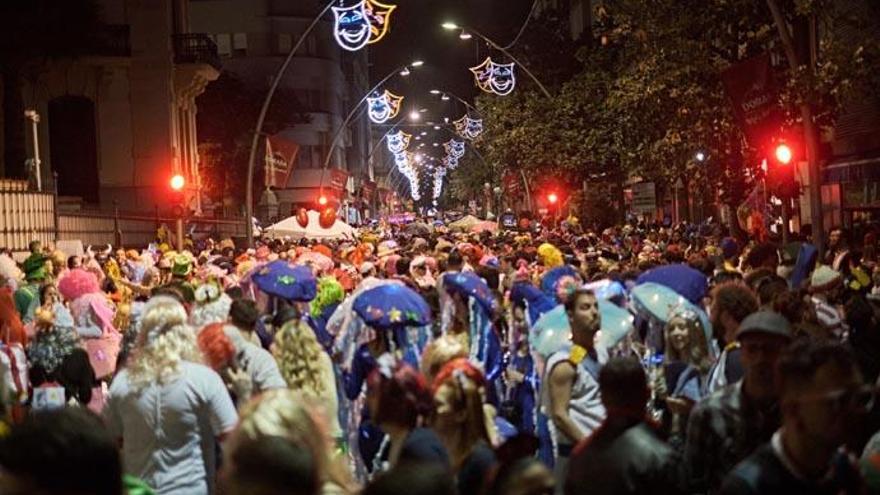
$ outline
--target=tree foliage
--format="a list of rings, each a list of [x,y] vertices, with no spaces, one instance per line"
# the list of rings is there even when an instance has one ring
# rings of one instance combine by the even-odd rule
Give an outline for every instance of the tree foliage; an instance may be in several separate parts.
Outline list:
[[[577,50],[578,70],[570,76],[554,79],[552,100],[525,84],[508,97],[480,96],[476,102],[485,119],[486,132],[480,147],[487,159],[501,168],[526,169],[533,178],[554,173],[575,180],[616,177],[621,180],[636,177],[668,185],[680,178],[696,181],[704,192],[720,191],[722,201],[734,205],[741,202],[751,183],[761,177],[760,163],[763,151],[749,146],[734,116],[720,78],[721,72],[744,59],[769,51],[779,63],[774,66],[781,88],[780,101],[792,125],[797,124],[797,105],[804,100],[815,106],[818,124],[830,130],[843,102],[860,89],[872,87],[880,72],[876,31],[862,11],[843,6],[852,2],[805,0],[781,2],[790,22],[795,26],[814,15],[823,35],[816,67],[791,70],[785,65],[773,20],[764,0],[682,0],[674,2],[655,2],[648,0],[606,0],[597,7],[591,41]],[[521,61],[541,67],[543,61],[525,49]],[[706,165],[693,160],[697,150],[707,154]],[[565,32],[561,23],[556,32]]]
[[[217,80],[211,83],[197,100],[199,111],[197,115],[202,163],[202,177],[205,193],[216,202],[229,196],[239,204],[245,195],[247,164],[255,124],[266,93],[265,89],[250,86],[232,72],[223,72]],[[261,132],[266,135],[274,134],[288,127],[308,121],[304,106],[298,101],[294,91],[278,88],[273,98]],[[256,172],[261,173],[263,167],[258,167]],[[259,177],[255,177],[255,184],[259,184]],[[262,163],[262,157],[258,156],[258,163]]]

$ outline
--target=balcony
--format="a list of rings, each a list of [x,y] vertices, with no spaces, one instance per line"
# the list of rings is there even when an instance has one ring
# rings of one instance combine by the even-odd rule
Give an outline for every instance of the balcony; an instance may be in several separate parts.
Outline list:
[[[201,33],[173,34],[174,58],[175,64],[204,64],[209,65],[218,71],[222,69],[222,64],[216,44],[211,40],[207,34]]]

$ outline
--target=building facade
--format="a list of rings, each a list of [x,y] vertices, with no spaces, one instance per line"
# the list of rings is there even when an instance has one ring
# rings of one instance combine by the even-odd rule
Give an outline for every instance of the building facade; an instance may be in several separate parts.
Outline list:
[[[209,82],[218,77],[220,65],[215,46],[208,37],[190,32],[187,0],[99,0],[101,31],[96,33],[94,46],[80,57],[36,63],[29,68],[22,87],[23,105],[39,115],[36,136],[40,159],[41,182],[45,188],[53,187],[53,173],[58,175],[58,192],[72,208],[112,208],[115,202],[123,211],[149,211],[170,209],[169,180],[175,173],[185,176],[192,209],[199,210],[198,193],[199,183],[195,100]],[[28,126],[27,143],[28,155],[33,157],[34,137]],[[23,119],[22,126],[31,125]]]
[[[316,208],[319,196],[325,196],[330,204],[343,207],[339,210],[351,220],[357,216],[347,208],[362,205],[357,199],[362,183],[370,180],[367,158],[369,151],[369,127],[366,115],[355,115],[344,131],[340,131],[344,120],[368,89],[368,70],[366,49],[356,52],[342,51],[335,42],[332,32],[332,16],[325,15],[295,55],[278,87],[292,91],[307,113],[307,122],[291,126],[279,132],[282,137],[299,145],[298,155],[287,185],[275,189],[279,205],[278,217],[287,217],[296,206]],[[216,41],[225,71],[229,71],[248,85],[267,90],[283,60],[323,6],[318,2],[307,0],[192,0],[190,16],[194,29],[207,33]]]

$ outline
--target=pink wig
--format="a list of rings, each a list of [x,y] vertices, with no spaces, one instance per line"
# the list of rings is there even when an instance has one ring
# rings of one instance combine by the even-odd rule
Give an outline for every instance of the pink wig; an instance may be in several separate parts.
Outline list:
[[[73,301],[86,294],[97,293],[101,291],[98,279],[94,273],[78,268],[69,271],[59,282],[58,289],[62,296],[68,301]]]

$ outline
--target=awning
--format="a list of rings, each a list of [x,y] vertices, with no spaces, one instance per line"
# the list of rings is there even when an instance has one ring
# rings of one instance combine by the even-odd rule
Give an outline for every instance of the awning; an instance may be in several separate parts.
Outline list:
[[[836,162],[825,167],[822,172],[823,179],[823,183],[828,184],[874,181],[880,181],[880,157],[873,157],[874,158],[848,160]]]

